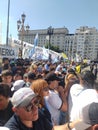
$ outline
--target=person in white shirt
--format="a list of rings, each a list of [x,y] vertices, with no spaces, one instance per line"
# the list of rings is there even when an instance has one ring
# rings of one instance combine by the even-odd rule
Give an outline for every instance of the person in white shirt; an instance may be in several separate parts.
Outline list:
[[[81,112],[82,116],[83,117],[75,121],[68,123],[65,124],[60,126],[54,126],[54,130],[98,130],[98,101],[96,102],[97,101],[90,103],[84,107],[83,108]]]
[[[76,119],[81,117],[81,111],[84,106],[96,100],[97,96],[97,93],[95,89],[94,91],[94,86],[95,78],[93,74],[93,73],[90,72],[92,71],[85,71],[81,73],[80,80],[80,84],[74,84],[71,88],[69,93],[69,97],[68,101],[69,107],[68,112],[69,110],[70,121],[72,121],[76,120]]]
[[[48,83],[49,87],[49,96],[46,96],[45,99],[46,106],[50,112],[51,114],[52,120],[54,125],[59,125],[60,110],[61,111],[65,111],[63,112],[67,111],[67,104],[66,97],[64,93],[63,89],[59,89],[59,92],[57,91],[58,83],[60,80],[60,78],[56,76],[56,74],[52,72],[53,73],[49,72],[51,73],[48,73],[45,79]]]

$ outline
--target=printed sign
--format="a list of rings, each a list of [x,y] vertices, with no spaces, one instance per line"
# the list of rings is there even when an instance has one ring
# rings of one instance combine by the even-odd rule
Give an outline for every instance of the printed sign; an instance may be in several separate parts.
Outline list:
[[[4,46],[0,46],[0,56],[1,58],[5,57],[10,58],[15,58],[15,50],[13,48]]]

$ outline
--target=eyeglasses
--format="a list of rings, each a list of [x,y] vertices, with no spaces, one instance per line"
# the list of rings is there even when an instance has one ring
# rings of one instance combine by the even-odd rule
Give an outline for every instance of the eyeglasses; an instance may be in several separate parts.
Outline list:
[[[36,100],[32,103],[33,102],[28,103],[30,104],[24,107],[27,112],[29,112],[33,110],[34,110],[34,108],[39,106],[39,100],[38,99]]]
[[[43,91],[48,91],[49,89],[50,88],[47,87],[43,88]]]

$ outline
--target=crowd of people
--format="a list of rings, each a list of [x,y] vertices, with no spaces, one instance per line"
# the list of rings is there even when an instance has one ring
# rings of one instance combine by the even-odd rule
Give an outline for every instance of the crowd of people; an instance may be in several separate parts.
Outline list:
[[[68,65],[67,62],[61,61],[54,63],[53,64],[50,60],[46,61],[35,61],[26,59],[26,60],[21,59],[13,60],[9,60],[8,58],[4,58],[2,64],[0,68],[0,121],[0,127],[4,128],[8,128],[10,130],[98,130],[98,85],[97,76],[93,73],[92,69],[83,71],[81,71],[81,64],[79,63],[72,62]]]

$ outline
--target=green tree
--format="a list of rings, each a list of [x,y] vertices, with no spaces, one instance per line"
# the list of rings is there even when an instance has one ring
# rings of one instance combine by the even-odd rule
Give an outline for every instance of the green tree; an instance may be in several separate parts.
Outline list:
[[[46,48],[50,48],[49,49],[59,53],[60,52],[62,51],[59,49],[59,46],[53,46],[50,42],[50,45],[46,44],[45,47]],[[50,47],[48,47],[48,46],[49,46]]]

